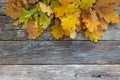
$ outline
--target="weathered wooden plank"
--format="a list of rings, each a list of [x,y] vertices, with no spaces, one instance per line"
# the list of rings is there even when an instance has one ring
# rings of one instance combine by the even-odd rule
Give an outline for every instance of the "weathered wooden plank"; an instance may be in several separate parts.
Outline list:
[[[102,66],[98,65],[0,65],[0,80],[120,80],[120,65],[100,65]]]
[[[0,40],[28,40],[26,36],[26,35],[25,31],[21,30],[20,31],[20,27],[13,27],[12,23],[10,23],[14,21],[12,20],[8,17],[5,15],[5,8],[6,0],[0,0]],[[120,40],[120,23],[118,24],[109,26],[111,27],[106,31],[105,32],[105,36],[100,40]],[[50,30],[48,29],[42,36],[35,40],[54,40],[52,37],[51,33],[50,35]],[[85,38],[83,32],[80,32],[75,40],[87,40],[89,39]],[[61,39],[64,40],[72,40],[68,38],[63,38],[65,39]],[[120,14],[120,10],[118,10],[119,15]],[[17,35],[17,39],[16,37]]]
[[[0,64],[120,64],[120,41],[101,41],[95,44],[88,41],[0,41]]]
[[[25,31],[20,29],[20,27],[13,27],[11,23],[10,22],[0,21],[0,31],[1,29],[0,34],[0,40],[28,40],[27,35],[26,37],[26,32]],[[119,24],[113,25],[111,25],[109,29],[106,31],[105,32],[105,36],[100,40],[120,40],[120,22]],[[37,39],[35,40],[54,40],[52,37],[51,33],[50,35],[50,29],[46,30],[45,33],[42,33],[44,34]],[[88,39],[84,37],[84,33],[82,31],[76,36],[78,37],[74,40],[88,40]],[[68,38],[63,38],[65,39],[61,39],[64,40],[72,40]],[[1,20],[3,20],[7,19],[5,18],[3,19]],[[6,20],[9,21],[11,20]],[[15,37],[18,36],[17,38]],[[20,35],[22,36],[19,36]]]

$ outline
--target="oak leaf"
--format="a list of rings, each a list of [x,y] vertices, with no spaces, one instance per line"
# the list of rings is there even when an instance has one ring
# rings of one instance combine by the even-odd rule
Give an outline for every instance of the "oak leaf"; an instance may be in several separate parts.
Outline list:
[[[95,5],[94,7],[97,13],[98,15],[99,13],[99,16],[102,20],[102,18],[106,20],[107,23],[118,23],[119,21],[119,16],[116,12],[117,8],[118,10],[118,6],[120,3],[120,1],[118,0],[98,0]],[[115,3],[118,1],[119,3]]]
[[[100,41],[100,39],[104,34],[102,30],[99,30],[99,27],[98,29],[92,32],[91,33],[88,29],[85,33],[85,36],[89,38],[92,42],[97,42],[99,39]]]
[[[46,14],[40,11],[39,13],[40,15],[39,21],[40,25],[44,28],[42,29],[45,29],[49,26],[50,22],[50,18],[49,18],[45,15]]]
[[[52,26],[52,31],[51,32],[53,36],[55,39],[59,39],[63,37],[65,32],[64,31],[61,25],[60,26],[60,22],[58,20],[54,20],[57,22]]]
[[[83,19],[83,23],[84,22],[86,27],[88,31],[93,32],[95,30],[97,30],[97,26],[100,25],[99,19],[98,18],[96,14],[96,12],[92,11],[91,10],[89,17],[85,17],[84,15]]]
[[[8,0],[8,2],[6,6],[6,12],[7,16],[9,16],[13,19],[18,19],[23,13],[23,9],[27,8],[28,6],[27,2],[25,1],[27,0]]]
[[[80,20],[79,22],[78,17],[71,15],[68,16],[61,19],[61,24],[64,30],[73,31],[74,31],[78,28],[75,27],[80,24]]]
[[[30,4],[33,4],[39,1],[37,0],[28,0],[29,5]]]
[[[25,29],[28,35],[28,38],[31,39],[35,39],[40,36],[43,32],[43,29],[41,27],[37,28],[34,27],[34,23],[36,22],[33,21],[29,21],[29,22],[23,25],[22,28],[23,29]]]
[[[81,8],[86,10],[87,9],[91,8],[92,6],[93,8],[93,4],[97,1],[95,0],[81,0],[80,5]]]
[[[48,6],[41,2],[39,2],[39,4],[40,8],[39,8],[42,12],[47,13],[47,14],[49,17],[52,13],[53,15],[53,12],[51,8],[49,7],[51,6]]]

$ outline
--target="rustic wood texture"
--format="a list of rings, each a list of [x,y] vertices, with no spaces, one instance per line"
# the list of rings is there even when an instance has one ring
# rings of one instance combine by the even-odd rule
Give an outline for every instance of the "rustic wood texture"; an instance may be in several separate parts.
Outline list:
[[[0,65],[0,80],[120,80],[120,65],[98,65],[100,66],[96,65],[51,65],[53,66],[49,65],[6,65],[8,66],[4,65]]]
[[[29,41],[26,34],[24,30],[21,30],[20,26],[18,27],[13,27],[12,22],[14,21],[10,19],[10,18],[6,16],[5,12],[5,8],[6,0],[0,0],[0,64],[119,64],[120,58],[120,22],[119,24],[111,25],[109,29],[106,31],[105,32],[105,36],[100,40],[105,40],[103,41],[97,43],[97,44],[86,41],[84,40],[89,40],[84,37],[83,32],[81,32],[79,33],[77,38],[74,41],[70,39],[66,38],[63,39],[59,41],[55,41],[50,33],[50,29],[47,29],[45,33],[35,41]],[[119,15],[120,14],[120,10],[118,10]],[[119,40],[117,41],[111,41],[113,40]],[[110,40],[108,41],[104,41],[106,40]]]
[[[12,20],[8,17],[6,16],[5,12],[5,8],[6,0],[0,0],[0,40],[28,40],[28,39],[24,30],[20,30],[22,29],[19,27],[13,27],[12,22],[14,21]],[[120,40],[120,23],[113,25],[112,24],[106,32],[105,30],[105,36],[100,40]],[[40,37],[37,39],[35,40],[41,40],[39,41],[44,40],[54,40],[52,37],[51,33],[50,35],[50,29],[46,30],[44,34]],[[84,33],[82,31],[76,36],[78,37],[74,40],[88,40],[88,39],[84,37]],[[65,39],[61,39],[64,40],[72,40],[68,38],[63,38]],[[117,13],[120,14],[120,8]]]
[[[28,40],[27,36],[24,30],[21,30],[20,26],[18,27],[13,27],[12,22],[14,21],[10,19],[10,18],[6,16],[5,12],[5,8],[6,0],[0,0],[0,64],[119,64],[120,58],[120,23],[113,25],[111,23],[111,25],[107,31],[105,31],[105,36],[100,40],[103,40],[95,44],[88,41],[86,40],[89,40],[85,38],[82,31],[79,33],[77,38],[74,41],[68,38],[65,38],[61,40],[57,41],[55,41],[50,33],[50,29],[47,29],[45,33],[40,37],[37,39],[33,41]],[[120,14],[120,9],[116,12]]]
[[[120,64],[120,41],[101,41],[97,43],[96,44],[88,41],[0,41],[0,64],[48,64],[46,65],[51,64],[53,65],[58,64]]]
[[[55,41],[50,33],[50,29],[47,29],[45,33],[40,37],[34,41],[32,41],[28,40],[27,36],[24,30],[21,30],[20,26],[18,27],[13,27],[12,22],[14,21],[5,15],[5,5],[7,0],[0,0],[0,80],[120,80],[120,65],[116,65],[116,64],[120,64],[120,24],[110,25],[109,30],[105,31],[105,35],[101,40],[100,42],[96,43],[94,43],[87,41],[88,39],[84,37],[84,35],[82,31],[78,34],[78,36],[74,41],[68,38],[65,38],[61,40],[57,41]],[[120,14],[120,7],[117,13]],[[85,65],[76,65],[78,64],[87,64]]]

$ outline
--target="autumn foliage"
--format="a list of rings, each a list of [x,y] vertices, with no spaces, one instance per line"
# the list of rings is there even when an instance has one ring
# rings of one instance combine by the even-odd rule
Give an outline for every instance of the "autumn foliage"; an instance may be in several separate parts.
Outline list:
[[[7,16],[10,16],[11,18],[17,20],[12,24],[15,26],[22,24],[22,29],[26,30],[28,34],[29,39],[34,39],[38,38],[49,26],[51,29],[51,33],[55,39],[60,39],[64,37],[69,37],[73,39],[75,39],[77,35],[77,33],[81,31],[82,30],[84,30],[85,34],[85,36],[91,40],[91,41],[96,42],[104,35],[104,30],[106,30],[107,29],[109,24],[112,23],[118,23],[119,21],[119,16],[116,12],[118,9],[119,4],[120,6],[120,0],[8,0],[6,7],[6,12]]]

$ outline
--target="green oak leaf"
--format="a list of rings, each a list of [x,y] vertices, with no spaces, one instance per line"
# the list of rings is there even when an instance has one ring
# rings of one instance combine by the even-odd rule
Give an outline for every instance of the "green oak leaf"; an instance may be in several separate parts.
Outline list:
[[[39,11],[40,16],[39,20],[40,26],[41,24],[43,28],[46,29],[48,27],[49,23],[49,19],[46,14],[41,11]]]
[[[28,23],[31,18],[32,20],[32,16],[37,12],[37,9],[30,9],[32,10],[27,11],[29,10],[25,10],[23,14],[19,19],[20,22],[23,23]]]

